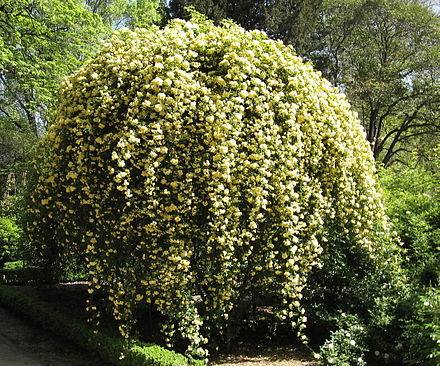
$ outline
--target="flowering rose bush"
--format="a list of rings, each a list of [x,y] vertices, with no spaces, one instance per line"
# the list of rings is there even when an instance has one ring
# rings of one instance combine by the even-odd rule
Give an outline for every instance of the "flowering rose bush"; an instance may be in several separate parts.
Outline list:
[[[164,29],[118,31],[95,58],[63,83],[58,114],[44,141],[48,152],[41,164],[39,182],[35,189],[30,232],[34,246],[43,257],[49,254],[59,266],[82,257],[88,268],[91,295],[98,290],[106,295],[122,334],[128,338],[135,305],[141,303],[153,304],[165,315],[164,331],[171,343],[175,338],[188,339],[188,353],[203,355],[207,336],[221,337],[240,305],[254,294],[272,299],[279,320],[304,330],[306,318],[301,303],[303,289],[312,266],[317,264],[326,242],[329,223],[336,222],[353,244],[374,255],[374,243],[369,239],[373,228],[386,227],[380,197],[375,188],[373,160],[361,127],[346,98],[281,42],[270,40],[260,31],[248,32],[230,22],[219,27],[200,19],[193,22],[174,20]],[[91,301],[88,310],[99,317],[96,305]]]

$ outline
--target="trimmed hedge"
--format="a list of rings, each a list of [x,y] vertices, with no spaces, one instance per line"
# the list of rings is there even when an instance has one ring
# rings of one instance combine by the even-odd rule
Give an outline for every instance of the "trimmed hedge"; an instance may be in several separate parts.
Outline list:
[[[138,342],[134,342],[128,347],[123,339],[100,333],[95,333],[84,324],[69,318],[62,313],[56,310],[49,304],[35,299],[16,290],[8,286],[0,285],[0,304],[13,311],[28,317],[43,328],[76,343],[80,347],[98,354],[103,361],[125,366],[178,366],[191,365],[200,366],[204,364],[203,361],[190,360],[183,355],[163,348],[154,344],[145,344]]]

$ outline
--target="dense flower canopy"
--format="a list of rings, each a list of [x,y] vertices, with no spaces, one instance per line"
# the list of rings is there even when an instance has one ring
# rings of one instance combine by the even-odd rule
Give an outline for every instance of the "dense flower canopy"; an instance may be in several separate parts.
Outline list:
[[[260,31],[246,31],[230,22],[218,27],[205,20],[189,22],[174,20],[164,29],[119,31],[94,59],[65,81],[57,118],[44,139],[49,152],[44,160],[34,196],[32,239],[42,253],[56,250],[60,264],[79,257],[87,263],[91,295],[98,290],[105,294],[123,335],[128,336],[136,303],[154,304],[165,316],[164,330],[171,340],[177,336],[189,339],[189,353],[202,354],[207,335],[222,334],[228,319],[249,296],[256,294],[273,298],[278,319],[303,329],[306,318],[301,305],[302,291],[312,266],[316,265],[332,230],[338,230],[356,245],[374,252],[374,244],[370,239],[373,227],[384,222],[380,198],[376,191],[372,156],[357,118],[344,97],[287,46],[269,39]],[[92,302],[88,311],[98,311]]]

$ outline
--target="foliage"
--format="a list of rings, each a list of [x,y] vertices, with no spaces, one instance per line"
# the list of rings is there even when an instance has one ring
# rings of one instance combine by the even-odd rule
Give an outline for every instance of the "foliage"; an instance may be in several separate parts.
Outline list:
[[[406,250],[406,260],[405,265],[414,283],[421,286],[438,286],[440,282],[440,193],[439,187],[440,179],[440,172],[432,172],[422,167],[396,170],[382,170],[381,175],[381,182],[384,188],[387,212]]]
[[[365,333],[366,333],[365,328],[362,323],[355,316],[342,313],[339,318],[338,330],[331,332],[330,338],[329,338],[320,349],[320,353],[316,358],[321,359],[321,363],[325,365],[346,366],[365,366],[366,364],[364,357],[364,354],[366,350]]]
[[[351,239],[340,235],[333,235],[321,257],[321,265],[313,270],[310,276],[305,296],[309,313],[317,314],[321,321],[327,322],[326,318],[332,322],[332,317],[339,312],[354,313],[364,319],[370,316],[370,311],[375,308],[377,299],[384,296],[393,298],[401,290],[401,286],[405,283],[405,277],[401,267],[400,247],[394,238],[380,235],[375,236],[375,256],[370,256],[360,248],[353,248]],[[319,323],[318,327],[328,328],[329,324]]]
[[[163,1],[159,0],[108,0],[104,1],[100,0],[85,0],[85,3],[88,8],[92,12],[99,15],[110,27],[115,28],[128,27],[132,29],[136,27],[148,27],[154,24],[159,24],[162,22],[165,10],[165,5]]]
[[[21,229],[17,225],[13,219],[5,217],[0,217],[0,268],[2,268],[5,262],[13,258],[15,253],[17,249],[17,245],[21,235]]]
[[[188,353],[202,355],[206,336],[219,342],[231,335],[228,326],[239,319],[236,311],[252,297],[272,298],[279,321],[305,328],[301,299],[307,276],[326,246],[332,223],[340,223],[336,230],[349,239],[348,247],[374,259],[376,247],[370,233],[387,231],[380,195],[376,192],[372,156],[360,125],[345,98],[282,43],[270,40],[259,31],[247,32],[228,21],[220,28],[200,19],[195,23],[174,20],[163,30],[120,31],[99,54],[64,83],[57,118],[43,142],[49,153],[41,162],[39,183],[35,189],[29,235],[35,255],[53,259],[52,267],[61,267],[75,259],[84,257],[89,271],[90,293],[104,291],[123,335],[128,338],[134,306],[138,303],[153,303],[168,318],[163,327],[169,342],[183,338],[189,343]],[[99,317],[97,308],[90,306],[89,311]]]
[[[305,302],[306,314],[310,320],[309,335],[314,344],[325,342],[321,349],[323,364],[332,364],[328,359],[333,359],[333,364],[361,364],[376,365],[377,358],[372,352],[379,349],[381,354],[387,354],[388,360],[394,356],[398,338],[402,334],[401,324],[402,314],[398,313],[401,303],[407,299],[408,291],[405,274],[401,267],[401,250],[395,238],[382,234],[375,237],[376,245],[375,257],[370,257],[361,251],[351,247],[350,242],[342,237],[333,237],[321,257],[322,265],[312,270],[305,293]],[[352,325],[357,329],[357,337],[353,336],[354,344],[349,344],[350,339],[343,336]],[[341,318],[341,313],[346,315]]]
[[[94,332],[85,324],[79,321],[72,319],[55,309],[49,303],[41,301],[22,293],[11,287],[0,285],[0,304],[6,307],[22,316],[24,315],[45,329],[68,340],[72,341],[84,349],[98,354],[103,361],[116,365],[127,366],[174,366],[197,365],[201,366],[201,364],[188,359],[182,355],[162,348],[153,344],[145,344],[138,342],[131,342],[128,346],[125,340],[99,332]]]
[[[440,338],[440,288],[433,288],[417,298],[413,305],[414,309],[413,312],[414,316],[407,320],[404,329],[403,337],[404,351],[404,357],[407,364],[416,365],[437,366],[440,362],[440,352],[439,348]]]
[[[395,242],[382,237],[377,237],[378,262],[361,256],[355,251],[347,250],[341,241],[331,241],[322,256],[322,267],[312,271],[305,294],[306,303],[305,308],[311,323],[310,331],[313,340],[320,342],[326,339],[320,355],[324,364],[356,364],[359,357],[355,351],[357,347],[350,347],[342,340],[348,341],[343,335],[347,328],[347,324],[341,324],[339,313],[344,312],[356,318],[363,331],[355,341],[356,345],[363,344],[363,361],[370,365],[432,364],[438,363],[434,355],[427,359],[439,346],[435,344],[440,323],[438,317],[438,289],[426,286],[438,286],[439,271],[438,225],[439,221],[438,190],[438,172],[419,167],[396,170],[389,169],[380,171],[381,182],[384,188],[387,212],[390,216],[391,222],[401,240],[401,251]],[[381,257],[390,259],[390,261],[380,261]],[[340,337],[337,343],[332,342],[335,337]],[[380,255],[380,249],[389,253]]]
[[[23,210],[23,195],[28,179],[28,173],[29,169],[32,165],[31,160],[34,156],[34,148],[37,139],[33,133],[29,130],[19,130],[6,118],[2,118],[0,114],[0,216],[13,217],[19,221],[20,214]]]
[[[21,269],[25,266],[24,265],[23,261],[19,260],[17,261],[9,262],[5,264],[4,269],[9,270],[16,270]]]
[[[280,1],[248,0],[233,1],[227,0],[218,1],[214,0],[170,0],[169,10],[172,17],[184,18],[189,13],[185,11],[185,7],[192,6],[199,12],[205,15],[216,22],[226,18],[231,19],[246,29],[250,30],[255,29],[259,29],[266,32],[270,37],[282,40],[288,44],[293,45],[297,52],[304,54],[311,49],[311,40],[319,18],[319,12],[321,8],[322,0],[278,0]]]
[[[25,170],[25,163],[32,151],[32,147],[36,141],[35,137],[29,129],[18,130],[8,118],[0,114],[0,173],[5,174],[11,172],[19,173]],[[6,193],[3,188],[0,192],[2,196]]]
[[[325,0],[319,33],[322,45],[311,55],[334,85],[339,85],[346,93],[350,101],[359,113],[375,158],[386,166],[398,161],[404,161],[409,151],[418,148],[416,143],[421,135],[426,140],[438,139],[439,132],[440,88],[438,68],[440,61],[440,16],[427,6],[418,1],[402,0]]]
[[[10,1],[0,0],[0,14],[2,21],[0,25],[0,83],[1,87],[0,102],[1,117],[6,118],[21,131],[29,129],[36,134],[40,133],[48,118],[49,109],[52,105],[60,80],[77,67],[92,53],[99,38],[104,32],[105,28],[99,18],[86,10],[80,0],[22,0]]]

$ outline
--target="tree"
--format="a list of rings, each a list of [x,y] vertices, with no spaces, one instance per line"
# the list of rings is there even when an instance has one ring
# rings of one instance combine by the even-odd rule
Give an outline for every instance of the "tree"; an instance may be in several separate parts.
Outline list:
[[[161,23],[164,18],[165,4],[162,0],[85,0],[86,5],[94,14],[99,14],[103,21],[111,27],[116,29],[126,26],[130,28],[141,27],[147,27],[151,25]]]
[[[223,19],[228,18],[233,20],[248,30],[255,29],[259,29],[266,32],[273,38],[280,39],[287,43],[292,45],[298,53],[305,54],[310,50],[312,37],[318,18],[322,0],[278,0],[274,1],[260,0],[242,0],[238,1],[224,0],[217,1],[211,0],[172,0],[170,3],[170,13],[172,17],[178,17],[183,18],[189,14],[185,14],[185,7],[191,5],[198,11],[204,14],[209,18],[217,22]]]
[[[325,0],[320,27],[323,44],[322,49],[312,55],[327,77],[347,94],[351,102],[359,113],[375,158],[386,166],[403,159],[405,153],[411,151],[411,145],[421,136],[426,139],[434,139],[440,134],[440,75],[438,65],[440,65],[440,18],[430,7],[417,1],[405,0]]]
[[[6,118],[20,130],[26,130],[29,126],[35,135],[39,134],[47,123],[50,109],[53,105],[60,80],[81,64],[94,50],[105,29],[100,19],[85,9],[82,3],[76,0],[24,0],[10,1],[0,0],[0,114],[2,118]]]
[[[0,117],[6,118],[18,129],[24,131],[29,126],[35,135],[41,134],[48,121],[51,109],[55,103],[58,86],[62,78],[73,71],[95,52],[101,40],[109,35],[113,26],[123,27],[148,26],[163,19],[160,13],[161,1],[149,0],[102,0],[67,0],[20,0],[14,1],[0,0]]]

